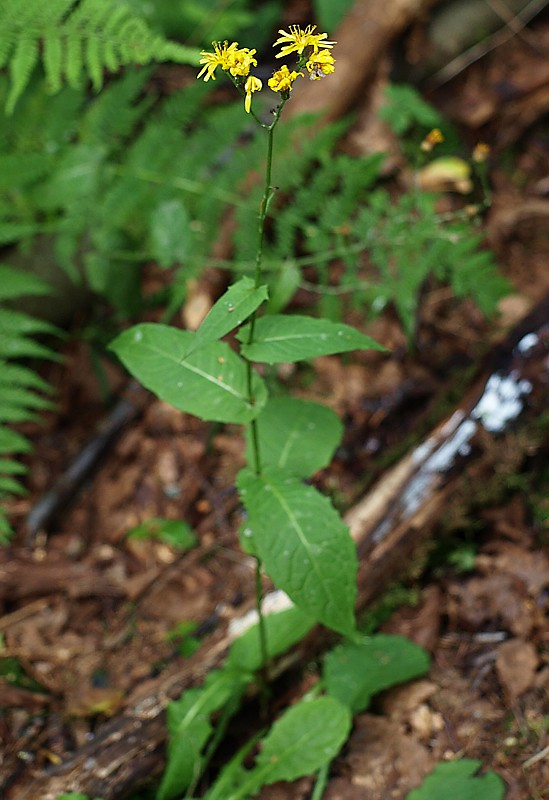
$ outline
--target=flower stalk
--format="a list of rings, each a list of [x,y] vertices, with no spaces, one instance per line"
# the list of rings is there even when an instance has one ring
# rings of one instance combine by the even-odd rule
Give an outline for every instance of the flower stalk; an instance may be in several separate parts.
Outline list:
[[[198,75],[206,81],[216,79],[215,73],[218,67],[224,71],[244,98],[244,108],[268,134],[263,195],[259,206],[254,277],[255,289],[259,288],[262,278],[262,265],[266,223],[269,207],[275,193],[272,179],[274,144],[274,133],[283,109],[291,94],[295,81],[308,73],[311,80],[318,80],[334,72],[335,60],[330,51],[336,43],[328,40],[326,33],[315,33],[317,27],[311,24],[304,29],[292,24],[288,31],[278,30],[279,36],[273,46],[282,48],[276,56],[277,59],[297,53],[297,68],[290,70],[286,64],[274,71],[267,84],[271,90],[279,95],[279,102],[273,112],[274,118],[267,124],[252,111],[252,96],[263,89],[262,81],[251,73],[251,68],[257,66],[256,49],[240,48],[237,42],[213,42],[213,52],[202,51],[200,62],[203,66]],[[262,696],[265,703],[267,695],[266,685],[268,654],[265,619],[262,610],[262,562],[256,555],[255,585],[256,607],[258,616],[259,645],[263,667],[260,676]],[[262,474],[262,466],[257,419],[253,419],[250,424],[252,462],[251,466],[257,477]],[[253,389],[253,364],[247,360],[247,389],[249,405],[254,406],[256,401]],[[252,344],[254,340],[257,311],[251,315],[247,344]]]

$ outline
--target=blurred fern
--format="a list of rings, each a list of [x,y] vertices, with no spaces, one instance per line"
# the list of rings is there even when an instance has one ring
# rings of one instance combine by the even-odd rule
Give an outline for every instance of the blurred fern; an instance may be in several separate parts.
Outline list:
[[[275,179],[279,188],[278,201],[271,206],[273,222],[265,258],[272,266],[271,297],[277,297],[280,283],[293,282],[293,290],[304,284],[302,273],[305,268],[314,269],[314,283],[307,282],[307,288],[319,294],[322,314],[341,314],[341,298],[348,294],[354,304],[371,314],[379,313],[388,303],[393,303],[410,344],[415,333],[420,292],[429,276],[449,284],[457,297],[470,296],[486,316],[494,313],[499,299],[511,290],[472,220],[459,210],[452,214],[442,215],[437,212],[437,195],[414,188],[395,196],[380,186],[384,154],[377,153],[360,159],[333,152],[343,128],[341,123],[324,127],[317,136],[300,138],[300,148],[290,147],[297,134],[288,125],[286,145],[279,145],[286,157],[278,161]],[[387,117],[402,135],[427,123],[442,123],[439,115],[410,87],[392,87]],[[249,239],[245,224],[238,224],[235,235],[236,258],[245,264],[250,261],[255,243]],[[403,137],[400,145],[417,157],[418,145]],[[335,284],[330,267],[337,260],[343,267]],[[450,129],[447,146],[457,147]],[[291,292],[284,290],[280,293],[290,300]],[[288,194],[292,202],[283,202]]]
[[[9,67],[11,86],[5,102],[6,113],[12,113],[16,103],[25,89],[37,64],[42,61],[50,93],[57,93],[65,83],[74,88],[81,88],[85,77],[89,78],[96,92],[103,86],[104,71],[116,72],[124,65],[167,61],[196,64],[198,60],[196,51],[170,41],[151,30],[143,19],[133,14],[130,6],[123,2],[113,4],[111,0],[48,0],[47,4],[39,0],[30,0],[23,4],[16,0],[0,0],[0,68]]]
[[[0,543],[7,543],[12,532],[4,507],[5,500],[11,496],[25,493],[19,478],[27,471],[17,460],[17,456],[30,450],[30,443],[22,434],[12,429],[10,425],[38,419],[36,412],[51,408],[53,403],[43,395],[51,393],[49,385],[30,367],[20,363],[22,359],[54,359],[58,358],[49,347],[36,340],[36,336],[58,334],[58,330],[50,324],[7,306],[6,301],[13,301],[25,296],[49,294],[51,288],[39,279],[5,265],[0,266],[0,357]]]

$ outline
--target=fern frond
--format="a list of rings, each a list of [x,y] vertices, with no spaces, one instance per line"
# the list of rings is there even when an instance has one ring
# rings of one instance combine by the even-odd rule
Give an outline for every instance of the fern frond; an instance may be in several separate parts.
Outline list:
[[[0,307],[0,501],[25,492],[24,487],[14,476],[23,475],[26,471],[25,467],[14,459],[13,455],[29,452],[31,446],[24,436],[6,426],[37,419],[37,412],[54,407],[52,402],[42,395],[52,392],[48,384],[29,367],[22,365],[13,360],[25,357],[35,357],[53,359],[59,359],[51,348],[35,340],[33,336],[60,333],[53,325],[11,308]],[[9,301],[28,295],[43,295],[52,291],[44,281],[6,265],[0,265],[0,301]],[[11,531],[4,508],[0,505],[0,543],[8,542]]]
[[[0,0],[0,67],[9,66],[11,85],[6,104],[6,113],[11,114],[17,101],[23,92],[38,61],[42,60],[50,93],[57,93],[65,83],[74,88],[80,88],[86,75],[96,92],[103,86],[104,70],[115,72],[123,66],[132,64],[143,65],[153,62],[170,61],[197,65],[198,51],[168,40],[151,30],[144,20],[134,15],[130,6],[123,2],[113,4],[111,0],[47,0],[30,0],[24,5],[13,0]]]

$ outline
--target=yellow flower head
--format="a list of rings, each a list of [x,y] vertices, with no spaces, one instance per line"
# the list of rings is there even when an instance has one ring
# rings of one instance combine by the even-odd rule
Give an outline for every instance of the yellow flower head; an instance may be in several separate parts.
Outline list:
[[[439,128],[433,128],[427,135],[421,144],[420,149],[424,152],[431,152],[436,145],[441,143],[444,141],[444,137],[442,133]]]
[[[242,48],[234,51],[231,58],[231,64],[229,67],[229,72],[236,77],[244,77],[248,75],[252,66],[257,66],[257,60],[253,57],[256,52],[256,49],[250,50],[247,48]]]
[[[227,71],[234,64],[236,51],[238,53],[238,43],[234,42],[229,45],[227,41],[222,44],[218,42],[213,42],[214,53],[210,53],[205,51],[201,52],[200,64],[204,64],[204,66],[197,76],[198,79],[205,73],[204,81],[208,81],[211,78],[215,80],[214,72],[218,66]]]
[[[247,113],[250,113],[251,107],[252,93],[258,91],[262,90],[262,81],[254,76],[251,76],[247,78],[244,88],[245,90],[245,109]]]
[[[316,26],[310,24],[304,31],[297,25],[291,25],[288,32],[279,29],[280,38],[275,42],[273,46],[284,45],[280,53],[276,55],[276,58],[284,57],[291,53],[296,52],[301,56],[305,48],[309,46],[313,48],[314,53],[317,53],[320,47],[327,48],[331,48],[336,42],[327,41],[327,33],[317,34],[312,33],[316,30]]]
[[[303,76],[303,73],[294,71],[290,72],[287,66],[283,65],[280,69],[274,72],[272,77],[268,81],[268,85],[272,91],[282,93],[291,91],[293,87],[293,83],[297,78],[299,76]]]
[[[482,142],[478,142],[473,151],[472,157],[474,162],[478,164],[486,161],[490,153],[491,147],[487,144]]]
[[[314,52],[309,58],[306,64],[306,67],[310,74],[310,80],[318,80],[334,72],[335,68],[334,66],[335,60],[332,56],[329,50],[322,50],[319,52]]]

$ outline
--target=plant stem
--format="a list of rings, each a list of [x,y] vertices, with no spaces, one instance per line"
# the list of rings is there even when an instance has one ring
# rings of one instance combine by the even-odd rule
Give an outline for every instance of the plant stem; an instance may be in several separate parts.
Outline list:
[[[274,188],[271,184],[274,136],[274,130],[286,101],[284,99],[277,108],[273,122],[269,126],[261,125],[268,130],[268,138],[264,189],[258,217],[257,242],[254,280],[256,289],[260,286],[262,274],[262,261],[266,218],[269,205],[274,193]],[[256,555],[255,588],[256,606],[258,617],[259,643],[262,667],[260,673],[260,691],[264,714],[266,714],[267,692],[267,668],[268,656],[266,627],[262,607],[261,559]],[[250,429],[253,458],[252,468],[257,476],[261,476],[262,468],[257,421],[254,417],[250,424]],[[255,405],[255,398],[253,390],[253,371],[252,364],[248,359],[247,364],[247,388],[250,405]],[[251,316],[248,344],[253,342],[255,330],[256,312]]]

